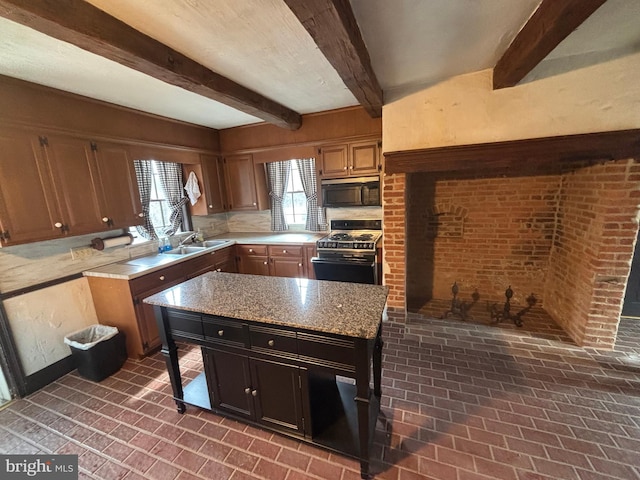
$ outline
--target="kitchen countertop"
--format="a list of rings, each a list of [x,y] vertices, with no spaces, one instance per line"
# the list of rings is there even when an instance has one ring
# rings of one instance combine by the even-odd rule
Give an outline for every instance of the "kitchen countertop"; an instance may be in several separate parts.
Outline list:
[[[370,339],[375,338],[388,293],[388,286],[310,280],[306,279],[271,277],[231,273],[209,272],[144,299],[145,303],[224,317],[312,330],[327,333]]]
[[[235,244],[302,244],[306,243],[313,244],[327,233],[281,233],[259,232],[254,233],[236,232],[228,232],[206,240],[227,240],[228,243],[199,252],[187,255],[154,254],[96,267],[83,272],[83,276],[89,276],[129,280],[157,271],[180,262],[195,258]]]

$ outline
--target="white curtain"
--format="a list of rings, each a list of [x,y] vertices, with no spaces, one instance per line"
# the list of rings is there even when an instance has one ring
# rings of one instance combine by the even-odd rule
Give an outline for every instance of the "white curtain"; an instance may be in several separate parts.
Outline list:
[[[297,164],[306,198],[307,204],[307,217],[305,229],[309,231],[320,231],[326,229],[326,222],[323,209],[318,206],[317,189],[317,183],[314,157],[307,159],[301,159],[295,160]]]
[[[290,161],[281,161],[277,162],[272,162],[267,164],[267,168],[270,190],[269,194],[271,202],[271,231],[281,231],[288,230],[288,226],[284,215],[283,204],[283,199],[287,186],[291,170],[291,166]]]

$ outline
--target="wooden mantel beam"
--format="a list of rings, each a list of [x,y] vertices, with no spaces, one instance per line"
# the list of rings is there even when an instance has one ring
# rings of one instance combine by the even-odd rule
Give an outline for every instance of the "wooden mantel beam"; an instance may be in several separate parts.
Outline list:
[[[320,50],[335,69],[346,85],[361,105],[373,119],[382,116],[383,93],[372,67],[369,54],[367,50],[348,0],[285,0],[285,2],[314,40]]]
[[[494,67],[493,76],[493,88],[498,89],[511,87],[517,84],[563,40],[579,26],[607,0],[543,0],[535,12],[516,36],[506,51]]]
[[[129,26],[88,3],[81,0],[0,0],[0,16],[29,27],[47,35],[69,43],[165,82],[214,100],[275,125],[292,130],[298,129],[302,121],[300,114],[220,75],[180,53]]]

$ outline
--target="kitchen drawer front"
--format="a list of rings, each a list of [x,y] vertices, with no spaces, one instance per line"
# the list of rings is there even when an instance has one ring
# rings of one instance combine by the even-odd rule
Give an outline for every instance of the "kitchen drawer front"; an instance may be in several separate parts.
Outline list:
[[[270,256],[286,257],[303,257],[303,247],[299,245],[271,245],[267,247]]]
[[[258,255],[267,256],[267,245],[236,245],[237,250],[237,254],[240,256]]]
[[[297,341],[299,358],[306,362],[319,364],[348,371],[355,371],[355,345],[353,341],[349,340],[305,333],[297,332]]]
[[[252,350],[264,353],[283,354],[290,358],[297,356],[297,350],[296,333],[292,331],[250,325],[249,328],[250,341]]]
[[[187,338],[203,340],[204,339],[204,335],[202,323],[202,318],[200,314],[176,310],[167,309],[167,317],[172,336],[178,336]]]
[[[214,269],[215,263],[215,259],[214,252],[211,252],[204,255],[199,256],[187,261],[183,262],[185,271],[187,278],[192,278],[198,275]]]
[[[131,292],[135,295],[140,292],[142,292],[157,288],[165,284],[168,286],[177,281],[184,280],[186,276],[185,268],[182,264],[178,264],[164,268],[160,270],[129,281]]]
[[[236,321],[232,321],[225,319],[206,315],[202,317],[202,322],[205,340],[217,343],[246,348],[249,344],[248,337],[248,330],[247,325]]]

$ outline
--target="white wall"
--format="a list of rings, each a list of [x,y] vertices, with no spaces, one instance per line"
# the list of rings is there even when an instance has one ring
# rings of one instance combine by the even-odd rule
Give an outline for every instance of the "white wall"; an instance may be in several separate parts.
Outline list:
[[[493,91],[492,86],[492,70],[487,70],[457,77],[416,92],[385,92],[385,105],[383,109],[383,147],[385,152],[477,143],[636,128],[640,128],[640,53],[607,62],[540,79],[511,88]]]
[[[75,280],[4,300],[4,305],[20,360],[27,376],[32,374],[62,359],[71,354],[69,347],[64,342],[64,337],[68,334],[98,322],[87,280],[83,277]]]

